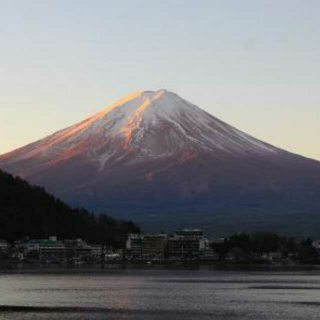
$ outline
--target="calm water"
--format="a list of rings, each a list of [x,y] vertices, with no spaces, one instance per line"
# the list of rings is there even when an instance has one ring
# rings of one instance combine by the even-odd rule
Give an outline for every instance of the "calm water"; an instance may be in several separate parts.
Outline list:
[[[163,319],[167,320],[176,319],[256,319],[309,319],[320,319],[320,271],[253,272],[205,270],[106,270],[102,272],[75,272],[39,274],[10,274],[0,273],[0,319],[16,320],[21,319],[137,319],[141,320]]]

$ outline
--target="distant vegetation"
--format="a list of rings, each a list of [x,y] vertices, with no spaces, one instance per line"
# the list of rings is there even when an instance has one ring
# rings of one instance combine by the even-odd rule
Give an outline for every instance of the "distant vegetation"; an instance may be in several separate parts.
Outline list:
[[[275,233],[254,233],[252,234],[242,233],[232,235],[230,238],[223,240],[225,242],[213,244],[212,247],[220,256],[223,260],[231,252],[236,259],[249,261],[250,260],[254,260],[255,255],[269,254],[276,252],[280,254],[284,257],[290,258],[301,263],[319,263],[319,254],[316,249],[312,245],[312,239],[307,239],[299,240],[285,236],[281,236]]]
[[[104,214],[97,217],[90,213],[84,209],[73,209],[60,200],[49,194],[41,187],[32,186],[27,182],[18,177],[13,176],[0,170],[0,237],[11,241],[25,238],[27,235],[31,238],[46,238],[52,235],[56,235],[60,238],[64,239],[73,238],[81,238],[92,243],[103,243],[116,246],[122,246],[127,234],[132,232],[136,233],[140,231],[139,227],[130,221],[118,221]]]

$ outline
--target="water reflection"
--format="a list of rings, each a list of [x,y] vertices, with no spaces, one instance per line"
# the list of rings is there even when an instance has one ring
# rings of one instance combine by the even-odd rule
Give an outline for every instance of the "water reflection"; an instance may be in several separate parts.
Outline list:
[[[131,270],[82,271],[64,273],[51,272],[46,274],[30,273],[0,274],[0,318],[5,320],[36,319],[151,319],[200,319],[312,319],[319,319],[319,304],[320,275],[319,270],[290,272],[256,272],[205,270]]]

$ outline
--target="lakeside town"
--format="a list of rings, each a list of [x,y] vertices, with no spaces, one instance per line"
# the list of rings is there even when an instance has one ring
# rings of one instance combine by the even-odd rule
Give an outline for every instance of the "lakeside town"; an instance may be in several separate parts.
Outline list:
[[[164,233],[156,234],[129,234],[123,247],[118,248],[105,244],[89,244],[81,239],[73,239],[59,240],[56,236],[52,236],[47,239],[31,239],[27,238],[22,241],[17,241],[10,243],[6,240],[0,238],[0,262],[34,264],[59,265],[113,264],[123,264],[127,263],[140,264],[200,263],[204,264],[217,263],[244,264],[248,263],[263,264],[293,265],[306,263],[315,264],[320,263],[320,240],[313,240],[309,239],[299,240],[283,237],[270,233],[250,235],[241,233],[233,235],[229,238],[210,239],[199,229],[180,229],[171,234]]]

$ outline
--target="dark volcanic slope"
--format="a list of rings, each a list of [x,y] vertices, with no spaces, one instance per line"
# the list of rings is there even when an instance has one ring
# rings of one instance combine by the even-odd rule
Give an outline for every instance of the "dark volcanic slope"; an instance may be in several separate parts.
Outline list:
[[[316,233],[315,222],[319,222],[320,202],[318,195],[320,191],[320,163],[292,154],[260,141],[230,126],[170,92],[162,90],[155,92],[136,92],[120,100],[94,116],[80,123],[56,133],[32,144],[0,157],[0,167],[42,186],[72,204],[85,206],[95,210],[107,210],[114,215],[130,217],[151,229],[182,226],[199,226],[211,231],[227,232],[260,228],[277,228],[281,231],[305,233],[309,232]]]

